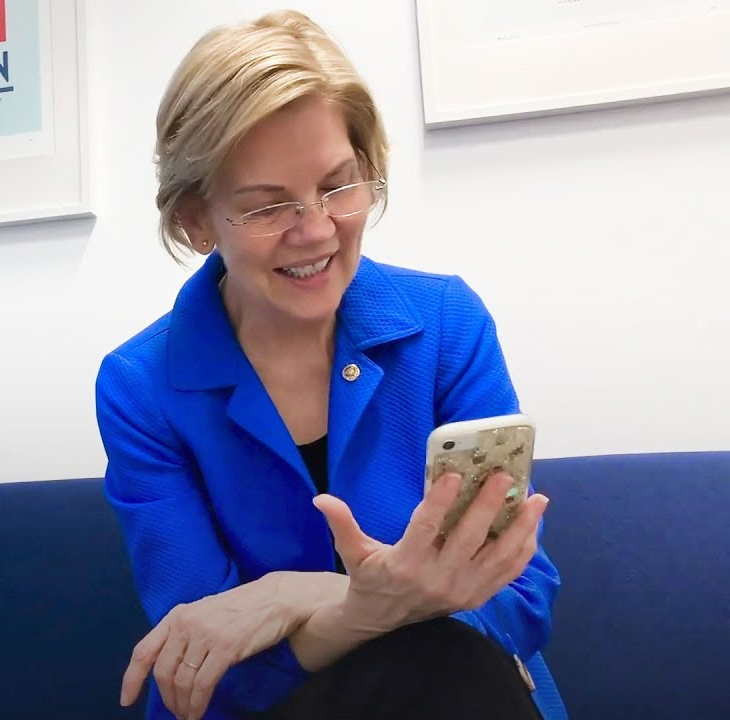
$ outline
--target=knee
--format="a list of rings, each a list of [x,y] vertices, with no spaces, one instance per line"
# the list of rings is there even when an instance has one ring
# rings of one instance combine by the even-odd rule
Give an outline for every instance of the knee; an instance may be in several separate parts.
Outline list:
[[[402,627],[380,638],[372,643],[370,650],[378,656],[380,662],[385,662],[396,668],[401,667],[404,662],[412,673],[417,666],[423,667],[424,672],[437,666],[443,668],[447,666],[457,672],[466,667],[472,667],[498,662],[502,659],[509,662],[508,657],[503,649],[495,642],[468,625],[452,618],[439,618],[432,620]]]

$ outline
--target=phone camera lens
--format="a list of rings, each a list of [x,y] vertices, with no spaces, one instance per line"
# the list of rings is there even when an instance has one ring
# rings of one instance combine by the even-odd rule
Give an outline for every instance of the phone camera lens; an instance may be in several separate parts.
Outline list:
[[[455,446],[455,442],[453,441],[445,441],[442,446],[444,450],[450,450],[454,448]]]

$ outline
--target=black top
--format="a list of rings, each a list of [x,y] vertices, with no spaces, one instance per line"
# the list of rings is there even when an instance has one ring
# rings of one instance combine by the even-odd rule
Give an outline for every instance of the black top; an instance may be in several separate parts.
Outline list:
[[[308,469],[314,484],[320,494],[328,492],[328,471],[327,456],[328,452],[327,434],[321,438],[313,442],[297,446],[304,462]],[[335,552],[337,571],[345,575],[346,571],[339,555]]]
[[[319,493],[326,493],[328,488],[327,443],[327,435],[310,443],[297,446],[306,466]]]

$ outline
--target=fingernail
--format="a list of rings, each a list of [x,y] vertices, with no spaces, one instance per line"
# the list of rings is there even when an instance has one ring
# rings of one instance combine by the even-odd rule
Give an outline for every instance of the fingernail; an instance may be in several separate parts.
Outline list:
[[[124,707],[128,706],[129,704],[129,699],[126,693],[122,692],[120,696],[120,705]]]
[[[449,473],[444,476],[444,480],[445,486],[448,490],[453,491],[460,487],[462,481],[461,476],[455,473]]]

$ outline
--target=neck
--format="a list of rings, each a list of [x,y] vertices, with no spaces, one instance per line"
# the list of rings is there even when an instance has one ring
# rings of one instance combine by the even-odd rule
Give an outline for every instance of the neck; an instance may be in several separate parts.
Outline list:
[[[225,275],[221,283],[221,290],[224,304],[238,339],[250,360],[261,358],[282,358],[282,346],[287,349],[286,355],[290,357],[309,358],[325,358],[330,362],[333,356],[335,321],[334,316],[322,320],[307,322],[300,321],[276,312],[252,312],[248,309]]]

